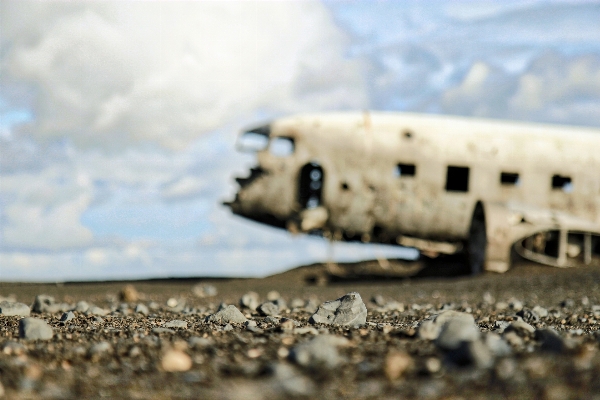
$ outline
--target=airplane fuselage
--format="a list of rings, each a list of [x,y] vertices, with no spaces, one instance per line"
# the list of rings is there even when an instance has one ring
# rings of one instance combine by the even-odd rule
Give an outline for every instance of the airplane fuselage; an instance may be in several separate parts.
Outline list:
[[[300,115],[279,119],[257,131],[266,136],[266,147],[257,151],[258,165],[252,178],[239,180],[241,187],[230,208],[237,214],[294,231],[320,231],[324,236],[337,240],[361,240],[367,242],[396,243],[432,251],[457,250],[472,234],[474,210],[479,203],[519,209],[557,212],[590,223],[577,230],[600,231],[600,129],[498,121],[404,113],[357,112]]]

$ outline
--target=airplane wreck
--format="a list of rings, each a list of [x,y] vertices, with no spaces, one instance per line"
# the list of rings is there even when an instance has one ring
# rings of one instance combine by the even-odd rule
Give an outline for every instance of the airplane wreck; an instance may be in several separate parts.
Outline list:
[[[534,262],[557,267],[570,267],[600,264],[600,129],[390,112],[353,112],[297,115],[279,119],[244,132],[238,137],[237,150],[256,153],[258,162],[247,177],[237,178],[239,189],[234,200],[225,203],[237,215],[296,233],[317,234],[334,241],[357,241],[398,245],[415,248],[427,256],[463,253],[472,273],[487,271],[506,272],[515,254]]]

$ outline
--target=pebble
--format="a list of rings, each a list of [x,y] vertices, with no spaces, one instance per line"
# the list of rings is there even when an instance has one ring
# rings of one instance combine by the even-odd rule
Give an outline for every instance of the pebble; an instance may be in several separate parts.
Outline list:
[[[529,324],[521,320],[516,320],[518,321],[513,321],[505,330],[505,332],[515,331],[516,332],[521,336],[527,336],[534,333],[535,332],[535,328]]]
[[[119,298],[123,301],[129,303],[137,302],[139,300],[140,296],[138,292],[134,286],[130,284],[128,284],[121,290],[119,294]]]
[[[76,305],[73,311],[84,313],[90,308],[90,305],[85,301],[79,301]]]
[[[96,306],[92,306],[86,311],[86,315],[92,315],[101,316],[105,316],[109,314],[109,310],[104,309]]]
[[[359,293],[353,292],[347,294],[336,300],[323,303],[318,309],[317,312],[310,317],[309,322],[313,324],[318,323],[338,325],[349,326],[354,326],[366,324],[367,309]]]
[[[289,354],[289,359],[301,366],[313,369],[331,369],[340,365],[343,361],[338,352],[337,347],[348,346],[348,341],[345,337],[330,335],[319,335],[307,342],[302,343],[294,347]]]
[[[75,314],[71,311],[70,311],[63,313],[63,314],[60,319],[61,322],[67,322],[72,320],[75,318]]]
[[[316,328],[308,326],[307,327],[303,327],[295,328],[293,331],[294,334],[299,335],[310,334],[314,335],[318,335],[320,333],[319,332]]]
[[[157,335],[164,334],[171,334],[175,333],[175,331],[171,329],[167,328],[164,328],[158,327],[152,329],[152,333],[159,334]]]
[[[535,332],[535,339],[541,343],[541,349],[548,352],[555,353],[562,353],[565,349],[565,344],[563,340],[557,332],[550,328],[545,329],[540,329]]]
[[[548,310],[538,305],[537,305],[531,310],[541,318],[546,318],[548,315]]]
[[[256,310],[258,311],[260,315],[265,316],[275,316],[279,314],[279,308],[273,301],[270,301],[260,304]]]
[[[532,310],[527,308],[523,308],[523,309],[519,311],[516,315],[520,317],[525,321],[534,323],[539,321],[540,317],[536,312]]]
[[[173,320],[168,322],[164,325],[165,327],[166,328],[186,329],[187,329],[188,325],[189,324],[185,321],[181,320]]]
[[[462,342],[473,342],[480,338],[480,332],[478,328],[474,323],[472,315],[465,314],[472,318],[468,318],[461,316],[444,321],[437,339],[436,340],[436,345],[440,348],[446,350],[452,350],[458,348]]]
[[[246,293],[240,298],[240,306],[243,307],[247,308],[253,311],[255,311],[259,305],[260,303],[260,299],[258,293],[251,291]]]
[[[279,292],[275,290],[273,290],[267,293],[267,300],[272,301],[282,298]]]
[[[299,309],[304,307],[305,301],[299,298],[295,298],[290,301],[290,307],[293,309]]]
[[[394,381],[401,377],[413,364],[413,359],[406,352],[393,351],[387,354],[384,364],[384,372],[387,379],[391,381]]]
[[[230,305],[214,314],[208,316],[205,320],[207,322],[212,322],[222,324],[235,323],[242,324],[249,320],[233,305]]]
[[[192,366],[192,360],[190,356],[184,352],[180,350],[171,349],[166,352],[163,356],[161,361],[161,365],[163,370],[169,372],[179,372],[188,371]]]
[[[29,316],[31,311],[29,307],[25,304],[17,302],[1,301],[0,304],[0,315],[7,316],[25,316],[23,317]]]
[[[139,303],[141,304],[137,304],[135,309],[135,313],[139,313],[146,316],[149,314],[149,310],[147,306],[143,304]]]
[[[490,368],[494,362],[494,358],[488,347],[480,340],[476,340],[472,341],[462,341],[454,348],[446,354],[447,360],[454,364],[462,366],[473,365],[479,368]]]
[[[43,320],[35,318],[30,317],[26,317],[19,321],[19,337],[24,339],[31,340],[50,340],[53,336],[53,332],[52,327]]]
[[[484,343],[495,357],[502,357],[509,356],[512,352],[511,348],[505,340],[499,335],[495,333],[488,332],[483,339]]]
[[[212,285],[208,284],[197,284],[192,287],[192,292],[196,297],[200,298],[213,297],[217,295],[218,291],[216,287]]]

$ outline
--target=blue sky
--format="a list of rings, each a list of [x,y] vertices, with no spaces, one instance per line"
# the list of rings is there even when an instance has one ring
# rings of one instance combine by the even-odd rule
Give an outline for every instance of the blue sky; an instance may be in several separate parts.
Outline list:
[[[600,126],[600,1],[441,1],[209,2],[49,2],[6,0],[1,3],[0,52],[0,280],[66,280],[219,275],[260,276],[331,256],[341,261],[407,254],[403,249],[352,244],[329,245],[319,238],[297,237],[232,216],[220,203],[235,193],[234,176],[244,175],[254,160],[233,150],[236,135],[242,128],[283,115],[307,111],[377,109],[461,115],[594,126]]]

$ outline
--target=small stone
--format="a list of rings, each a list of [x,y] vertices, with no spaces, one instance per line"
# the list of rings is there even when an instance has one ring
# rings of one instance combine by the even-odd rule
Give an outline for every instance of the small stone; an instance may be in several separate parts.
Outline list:
[[[24,339],[31,340],[50,340],[53,336],[53,332],[52,327],[43,320],[35,318],[27,317],[19,320],[19,336]]]
[[[548,352],[555,353],[562,353],[565,349],[565,344],[563,340],[557,332],[552,329],[548,328],[549,329],[540,329],[535,332],[535,339],[541,343],[541,349]]]
[[[258,293],[251,291],[246,293],[241,297],[240,302],[240,306],[243,307],[247,308],[253,311],[256,310],[260,303],[260,299]]]
[[[188,325],[189,324],[185,321],[179,320],[172,320],[164,325],[166,329],[167,328],[186,329],[187,329]]]
[[[279,325],[280,321],[280,319],[276,317],[271,316],[267,316],[264,320],[265,323],[273,325]]]
[[[228,324],[225,325],[222,329],[222,331],[227,332],[232,331],[234,329],[232,325],[228,323]]]
[[[432,320],[426,320],[422,322],[419,326],[418,333],[419,338],[426,340],[434,340],[438,337],[441,330],[441,326],[437,324]]]
[[[531,310],[541,318],[546,318],[548,315],[548,310],[538,305],[537,305]]]
[[[244,325],[247,327],[256,327],[257,325],[256,321],[252,320],[249,320],[244,323]]]
[[[319,305],[317,301],[316,300],[311,298],[312,299],[307,300],[307,301],[304,306],[304,310],[309,313],[315,313],[318,309]]]
[[[495,333],[487,333],[483,340],[484,343],[495,357],[504,357],[510,355],[512,352],[511,348],[505,340],[503,340],[501,336]]]
[[[86,315],[107,316],[105,315],[109,314],[109,310],[104,309],[96,306],[92,306],[86,311]]]
[[[340,336],[326,335],[320,335],[309,341],[299,344],[292,349],[289,356],[291,360],[304,367],[315,369],[329,369],[334,368],[341,364],[343,360],[340,358],[337,347],[346,346],[349,341],[345,338]]]
[[[141,349],[137,346],[133,346],[129,351],[128,356],[134,358],[139,356],[143,354],[142,353]]]
[[[267,300],[272,301],[276,300],[280,298],[282,298],[281,297],[280,293],[274,290],[273,290],[267,293]]]
[[[305,327],[295,328],[293,331],[293,333],[297,335],[301,335],[308,334],[317,335],[320,333],[319,332],[316,328],[308,326],[309,327]]]
[[[521,317],[524,321],[534,323],[539,321],[540,316],[532,310],[525,308],[521,309],[516,315]]]
[[[468,319],[464,318],[454,318],[443,323],[440,333],[436,341],[436,345],[440,348],[446,350],[452,350],[458,348],[462,342],[472,342],[476,340],[480,337],[480,332],[477,326]]]
[[[149,314],[149,310],[147,306],[143,304],[139,303],[141,304],[137,304],[135,309],[135,313],[139,313],[146,316]]]
[[[138,298],[140,297],[138,292],[134,286],[130,284],[128,284],[120,291],[119,296],[120,300],[126,302],[136,302],[140,299]]]
[[[298,309],[303,308],[305,303],[304,300],[303,300],[299,298],[293,298],[290,303],[290,307],[293,309]]]
[[[260,315],[267,316],[274,316],[279,314],[279,307],[272,301],[268,301],[258,306],[257,311],[258,311]]]
[[[61,322],[67,322],[72,320],[75,318],[75,314],[71,311],[70,311],[63,313],[63,314],[60,319]]]
[[[527,323],[521,320],[516,320],[518,321],[514,321],[506,328],[505,332],[511,331],[515,331],[516,332],[521,336],[527,336],[534,333],[535,332],[535,328]]]
[[[217,295],[218,291],[216,287],[212,285],[208,284],[198,284],[192,287],[192,292],[195,296],[200,298],[213,297]]]
[[[505,341],[511,345],[511,346],[516,347],[521,347],[523,344],[523,339],[514,331],[509,331],[505,333],[504,333],[503,337]]]
[[[48,308],[54,304],[55,304],[55,300],[54,297],[46,295],[37,295],[35,298],[32,308],[33,313],[40,313],[47,312]]]
[[[30,308],[25,304],[17,302],[2,301],[0,304],[0,315],[7,316],[23,316],[25,317],[30,315]]]
[[[90,306],[87,302],[83,301],[79,301],[76,305],[74,311],[82,313],[85,313],[90,307]]]
[[[523,309],[523,303],[519,300],[515,299],[511,299],[508,304],[509,308],[514,311],[517,312]]]
[[[447,359],[457,365],[465,366],[466,365],[473,365],[479,368],[490,368],[493,364],[494,360],[493,356],[487,346],[481,340],[477,340],[473,341],[462,341],[458,346],[447,353]]]
[[[359,293],[353,292],[347,294],[336,300],[323,303],[318,309],[317,312],[310,317],[309,322],[313,324],[318,323],[351,326],[363,325],[366,323],[367,309]]]
[[[575,305],[575,301],[572,299],[564,299],[560,304],[561,307],[566,308],[573,308]]]
[[[402,376],[413,364],[413,360],[407,353],[403,352],[391,352],[387,354],[384,364],[384,372],[388,380],[392,381],[396,380]]]
[[[180,350],[176,350],[172,349],[167,351],[163,356],[161,361],[161,365],[163,370],[169,372],[179,372],[188,371],[192,366],[192,360],[190,356],[184,352]]]
[[[373,295],[371,299],[371,302],[380,307],[382,307],[386,304],[385,300],[382,295]]]
[[[248,320],[234,305],[230,305],[216,313],[206,317],[205,321],[210,322],[222,324],[233,323],[243,324]]]
[[[169,298],[167,301],[167,306],[173,308],[177,306],[178,304],[178,300],[175,298]]]

